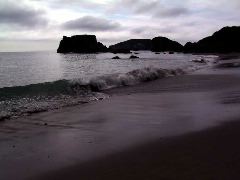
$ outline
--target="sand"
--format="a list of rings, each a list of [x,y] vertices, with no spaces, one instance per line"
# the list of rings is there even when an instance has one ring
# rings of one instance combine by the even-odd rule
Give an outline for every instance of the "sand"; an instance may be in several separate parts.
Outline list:
[[[240,147],[239,143],[240,131],[240,122],[236,123],[226,123],[221,126],[202,131],[197,133],[193,133],[173,138],[159,139],[153,142],[144,144],[120,153],[112,154],[96,160],[62,169],[39,177],[36,179],[59,179],[57,180],[67,179],[108,180],[113,179],[118,180],[133,179],[156,180],[177,180],[181,179],[188,180],[206,180],[219,179],[223,180],[236,179],[240,179]]]
[[[0,179],[8,180],[15,179],[84,179],[89,180],[94,179],[239,179],[240,175],[239,170],[240,147],[238,141],[240,134],[240,124],[239,120],[240,114],[240,87],[239,83],[240,77],[237,69],[227,71],[215,69],[177,77],[172,77],[141,84],[133,87],[126,87],[104,91],[112,97],[105,100],[82,105],[32,115],[3,122],[0,125]]]

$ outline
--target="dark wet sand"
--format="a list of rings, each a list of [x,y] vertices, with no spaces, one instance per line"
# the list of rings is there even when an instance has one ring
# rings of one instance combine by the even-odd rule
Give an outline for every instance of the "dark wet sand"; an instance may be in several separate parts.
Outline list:
[[[240,77],[237,69],[227,73],[220,70],[204,72],[158,80],[131,87],[120,88],[107,91],[112,97],[106,100],[58,110],[36,114],[31,116],[7,121],[0,124],[0,179],[9,180],[37,179],[41,180],[64,179],[98,180],[117,179],[155,179],[240,179],[240,146],[238,142],[240,135],[240,83]]]
[[[188,134],[183,136],[163,139],[159,139],[153,142],[144,144],[120,153],[113,154],[96,160],[66,168],[60,170],[37,178],[41,180],[52,179],[64,180],[68,179],[105,180],[131,180],[135,179],[148,180],[180,180],[178,179],[191,180],[220,180],[240,179],[240,146],[239,142],[240,134],[240,122],[222,124],[221,126],[205,130],[195,133]]]

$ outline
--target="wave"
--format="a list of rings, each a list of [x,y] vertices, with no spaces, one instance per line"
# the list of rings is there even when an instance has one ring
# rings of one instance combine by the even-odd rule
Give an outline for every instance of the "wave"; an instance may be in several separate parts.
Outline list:
[[[36,96],[53,96],[61,94],[66,95],[73,95],[79,93],[83,94],[88,92],[89,91],[88,86],[83,85],[76,83],[73,82],[69,80],[57,80],[59,81],[41,83],[37,84],[32,84],[24,86],[6,87],[0,89],[0,100],[5,100],[15,98],[29,97]]]
[[[69,95],[79,95],[83,96],[88,94],[92,92],[98,92],[105,89],[114,88],[122,86],[127,86],[134,85],[139,83],[153,80],[170,76],[180,75],[186,73],[181,69],[170,70],[150,67],[147,68],[139,69],[123,74],[113,74],[96,77],[92,79],[87,83],[77,79],[73,80],[60,80],[52,82],[48,82],[23,86],[8,87],[0,88],[0,101],[11,99],[21,98],[25,97],[44,96]]]
[[[10,87],[0,88],[0,120],[8,119],[8,118],[40,112],[46,111],[52,109],[56,109],[67,106],[75,105],[92,101],[97,100],[108,98],[108,95],[101,93],[102,90],[124,86],[129,86],[141,83],[142,82],[150,81],[171,76],[181,75],[187,72],[181,69],[177,69],[171,70],[149,67],[147,68],[139,69],[123,74],[113,74],[101,76],[92,79],[87,83],[77,79],[73,80],[58,80],[58,81],[34,84],[23,86]]]
[[[124,74],[116,74],[108,75],[97,77],[91,80],[89,84],[92,91],[99,91],[107,89],[119,87],[124,86],[129,86],[137,84],[143,82],[151,81],[154,80],[170,76],[185,74],[185,70],[179,69],[171,70],[150,67],[146,68],[134,70]]]

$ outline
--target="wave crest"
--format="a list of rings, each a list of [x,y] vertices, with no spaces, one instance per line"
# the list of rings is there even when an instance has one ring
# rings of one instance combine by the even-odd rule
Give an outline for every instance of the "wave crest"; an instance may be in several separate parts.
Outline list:
[[[151,67],[147,67],[149,68],[146,68],[134,70],[125,74],[116,74],[108,75],[97,77],[91,80],[89,84],[92,90],[94,91],[98,91],[113,88],[124,86],[128,86],[138,84],[138,83],[150,81],[170,76],[179,75],[186,73],[181,69],[170,70],[164,69],[160,69]]]
[[[58,81],[34,84],[23,86],[10,87],[0,88],[0,101],[16,98],[40,96],[45,96],[68,95],[81,95],[83,96],[95,91],[99,91],[111,88],[115,88],[117,87],[134,85],[140,83],[154,80],[170,76],[180,75],[186,73],[181,69],[169,70],[165,69],[161,69],[150,67],[146,68],[134,70],[124,74],[113,74],[101,76],[92,79],[87,83],[82,82],[84,81],[78,80],[58,80]]]
[[[0,88],[0,121],[14,116],[17,116],[45,111],[52,109],[57,109],[62,107],[71,105],[75,105],[92,101],[97,100],[108,98],[108,95],[99,92],[99,91],[111,88],[134,85],[143,82],[149,81],[166,77],[184,74],[186,72],[181,69],[170,70],[153,68],[149,68],[139,69],[123,74],[114,74],[101,76],[91,79],[87,84],[80,80],[60,80],[52,82],[41,83],[37,84],[33,84],[25,86],[11,87]]]

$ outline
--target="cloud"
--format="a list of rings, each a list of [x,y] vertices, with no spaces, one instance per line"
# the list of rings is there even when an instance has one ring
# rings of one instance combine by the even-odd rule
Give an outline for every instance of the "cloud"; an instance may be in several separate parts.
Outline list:
[[[134,28],[131,30],[132,35],[133,34],[137,34],[139,36],[143,36],[143,37],[147,35],[151,35],[151,34],[154,35],[168,34],[172,33],[176,31],[176,27],[174,26],[167,25],[163,27],[154,26],[150,26],[146,27],[145,26]],[[151,38],[150,36],[148,37]]]
[[[135,13],[141,14],[144,13],[151,13],[151,12],[156,10],[158,8],[159,4],[159,2],[157,1],[151,1],[153,2],[149,2],[139,3],[135,10]]]
[[[120,28],[122,26],[118,23],[107,19],[90,16],[85,16],[80,18],[66,22],[62,25],[63,28],[69,30],[85,30],[93,32],[103,31],[107,31],[116,30]]]
[[[156,18],[176,17],[182,15],[188,14],[190,11],[186,6],[185,8],[185,3],[178,4],[176,3],[167,3],[163,1],[157,0],[147,0],[149,1],[143,0],[119,0],[113,6],[111,10],[114,11],[122,11],[120,10],[127,11],[131,14],[134,15],[142,15]]]
[[[35,9],[22,3],[22,2],[7,1],[5,2],[0,2],[0,24],[2,24],[7,26],[16,25],[14,26],[25,27],[30,27],[43,26],[47,24],[47,21],[44,17],[43,19],[44,11],[37,9]]]
[[[176,17],[182,15],[188,14],[190,12],[187,8],[183,7],[174,7],[172,8],[168,8],[157,11],[154,15],[154,17]]]
[[[23,41],[25,39],[31,39],[36,40],[37,38],[44,39],[51,38],[60,40],[62,35],[70,36],[74,34],[85,33],[93,33],[105,44],[111,44],[132,38],[152,38],[156,36],[165,36],[179,41],[183,43],[187,41],[196,41],[211,34],[216,31],[225,26],[239,25],[240,9],[240,0],[218,0],[216,1],[202,0],[113,0],[35,0],[0,0],[0,37],[5,38],[4,42],[11,41],[7,48],[13,47],[13,40],[19,38]],[[39,48],[38,41],[34,41]]]
[[[105,8],[106,3],[104,0],[100,1],[88,0],[49,0],[45,1],[41,0],[30,0],[30,1],[39,3],[41,5],[46,5],[51,8],[56,9],[65,9],[74,10],[78,11],[79,9],[84,10],[89,10],[94,9],[96,12],[96,9],[100,10]]]

